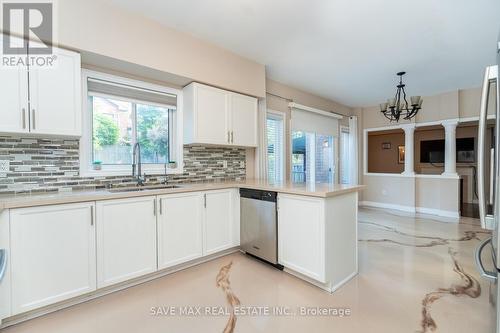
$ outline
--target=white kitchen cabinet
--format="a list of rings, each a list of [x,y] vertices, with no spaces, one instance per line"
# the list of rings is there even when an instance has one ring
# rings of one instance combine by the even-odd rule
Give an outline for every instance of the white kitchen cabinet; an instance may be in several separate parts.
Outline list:
[[[204,237],[204,249],[203,254],[208,255],[233,247],[237,241],[236,241],[234,236],[235,220],[235,211],[234,200],[236,193],[234,189],[230,189],[226,190],[221,190],[209,191],[204,193],[204,205],[205,209],[203,233]]]
[[[184,117],[184,144],[207,144],[236,146],[257,147],[257,100],[256,98],[212,87],[197,83],[191,83],[183,89]]]
[[[96,290],[95,233],[93,211],[94,203],[81,203],[16,209],[10,210],[10,257],[12,300],[12,314],[17,314],[87,293]]]
[[[101,288],[147,274],[157,270],[156,251],[156,197],[150,196],[116,200],[102,201],[96,203],[97,253],[97,287]]]
[[[52,68],[40,67],[29,67],[30,113],[30,124],[31,132],[39,134],[60,135],[81,136],[81,65],[80,54],[62,49],[54,48],[53,52],[57,58],[55,64]]]
[[[11,262],[10,253],[10,242],[9,219],[9,210],[4,210],[0,212],[0,324],[3,319],[11,316],[11,285],[10,260]]]
[[[229,124],[229,95],[227,91],[204,85],[194,83],[187,86],[184,90],[183,96],[184,108],[185,130],[185,143],[195,143],[216,144],[221,145],[228,144],[230,139]]]
[[[188,193],[159,196],[158,235],[158,268],[161,269],[169,267],[201,257],[203,254],[202,226],[203,216],[203,195],[199,192]]]
[[[14,67],[8,66],[0,66],[0,132],[15,133],[25,133],[29,132],[28,115],[28,74],[26,66],[19,65]],[[13,37],[11,42],[18,46],[22,45],[22,40]],[[0,33],[0,45],[2,45],[4,36]]]
[[[231,143],[238,146],[257,147],[257,120],[258,122],[257,113],[257,99],[255,98],[244,95],[232,93],[230,97],[231,121]]]
[[[278,260],[280,264],[297,272],[321,282],[325,282],[325,234],[324,203],[323,199],[318,198],[279,194],[278,201]]]
[[[19,65],[15,67],[0,66],[0,132],[25,134],[29,133],[72,136],[81,136],[81,61],[79,53],[53,47],[53,65],[40,67]],[[21,44],[21,40],[13,38],[14,43]],[[0,34],[0,42],[6,37]]]

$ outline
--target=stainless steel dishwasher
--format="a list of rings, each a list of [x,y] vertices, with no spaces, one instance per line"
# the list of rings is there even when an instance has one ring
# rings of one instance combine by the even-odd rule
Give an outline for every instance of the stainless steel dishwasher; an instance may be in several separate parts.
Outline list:
[[[283,267],[278,265],[277,220],[277,193],[275,192],[247,189],[241,188],[240,193],[241,226],[240,231],[241,248],[244,252],[272,264],[279,269]]]

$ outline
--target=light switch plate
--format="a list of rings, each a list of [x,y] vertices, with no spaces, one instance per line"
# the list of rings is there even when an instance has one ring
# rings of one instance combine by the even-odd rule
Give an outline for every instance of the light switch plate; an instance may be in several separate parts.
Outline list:
[[[10,168],[10,160],[0,160],[0,173],[5,173],[9,172]]]

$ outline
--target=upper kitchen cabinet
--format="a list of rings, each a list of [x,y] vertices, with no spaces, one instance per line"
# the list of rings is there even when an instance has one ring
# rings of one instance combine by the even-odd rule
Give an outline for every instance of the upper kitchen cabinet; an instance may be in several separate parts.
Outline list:
[[[28,72],[26,66],[20,64],[16,66],[0,66],[0,132],[24,133],[29,132],[28,115]],[[10,42],[17,46],[22,46],[22,39],[12,38]],[[0,34],[0,44],[3,44],[3,35]]]
[[[196,83],[192,83],[184,88],[184,143],[189,144],[207,144],[231,146],[253,147],[257,147],[257,99],[255,98]]]
[[[9,133],[31,133],[53,135],[81,136],[81,59],[78,53],[53,47],[53,65],[35,66],[30,65],[30,61],[17,62],[18,66],[0,66],[0,116],[2,120],[0,124],[0,132]],[[14,43],[22,44],[22,40],[14,40]],[[5,37],[1,34],[0,41]]]
[[[81,126],[81,64],[80,54],[62,49],[54,48],[53,51],[56,58],[53,68],[39,67],[29,67],[30,117],[30,131],[33,133],[55,135],[61,135],[80,136],[82,131]]]
[[[231,114],[231,143],[238,146],[257,147],[257,117],[258,111],[257,99],[249,96],[239,94],[231,93],[230,104]]]

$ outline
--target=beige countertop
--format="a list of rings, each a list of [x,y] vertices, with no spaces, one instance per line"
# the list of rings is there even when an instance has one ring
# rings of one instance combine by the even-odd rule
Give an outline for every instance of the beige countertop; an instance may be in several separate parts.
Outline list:
[[[126,198],[144,196],[148,196],[169,194],[212,190],[232,188],[246,188],[273,191],[286,194],[292,194],[316,197],[325,198],[362,190],[366,186],[360,185],[326,184],[322,183],[315,184],[311,183],[302,184],[298,183],[287,183],[273,184],[260,180],[248,180],[240,182],[223,182],[187,184],[181,184],[176,188],[162,188],[150,189],[142,191],[118,192],[104,189],[89,191],[56,192],[41,194],[0,195],[0,210],[6,209],[58,204],[73,203]]]

